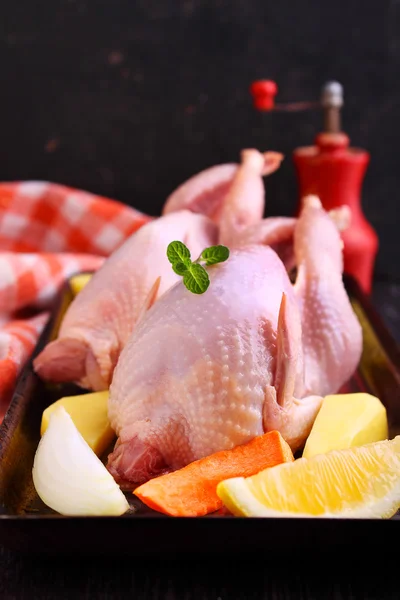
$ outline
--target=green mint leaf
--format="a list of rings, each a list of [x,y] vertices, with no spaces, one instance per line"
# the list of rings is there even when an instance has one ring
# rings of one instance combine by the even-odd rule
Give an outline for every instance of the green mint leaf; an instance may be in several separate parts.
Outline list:
[[[176,274],[180,275],[184,275],[184,274],[188,269],[190,266],[187,265],[182,262],[178,262],[172,265],[172,268]]]
[[[201,265],[192,263],[189,267],[183,276],[183,282],[187,289],[193,293],[200,294],[205,292],[209,286],[210,282],[208,274],[206,270]]]
[[[189,249],[182,242],[178,241],[173,241],[168,245],[167,250],[167,255],[169,262],[173,265],[177,263],[183,263],[186,265],[191,265],[191,255]]]
[[[206,261],[207,266],[215,264],[226,261],[228,258],[230,253],[229,249],[225,246],[221,245],[213,246],[205,249],[202,253],[200,257],[201,259]]]
[[[228,259],[230,252],[228,248],[222,245],[212,246],[204,250],[195,262],[191,262],[191,255],[189,250],[181,241],[172,241],[167,248],[167,257],[172,266],[173,271],[177,274],[183,276],[183,282],[187,289],[193,293],[198,294],[202,294],[208,289],[210,282],[208,274],[205,268],[199,262],[204,261],[206,266],[208,266],[223,262]]]

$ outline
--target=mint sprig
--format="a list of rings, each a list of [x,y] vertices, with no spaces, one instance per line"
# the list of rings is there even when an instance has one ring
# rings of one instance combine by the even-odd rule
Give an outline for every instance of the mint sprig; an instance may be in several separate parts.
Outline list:
[[[167,248],[167,257],[172,266],[174,272],[183,277],[183,282],[187,289],[193,293],[200,294],[204,293],[208,288],[210,284],[209,276],[204,266],[211,266],[227,260],[229,256],[229,249],[223,245],[212,246],[204,250],[200,255],[196,261],[192,262],[189,249],[181,241],[172,241]],[[202,261],[204,265],[200,264]]]

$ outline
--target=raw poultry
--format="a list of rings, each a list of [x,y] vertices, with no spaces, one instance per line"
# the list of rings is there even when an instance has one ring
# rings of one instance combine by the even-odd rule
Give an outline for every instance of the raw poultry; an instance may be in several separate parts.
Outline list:
[[[233,163],[217,165],[204,170],[190,178],[169,195],[163,207],[162,214],[165,215],[178,210],[187,209],[193,212],[206,215],[219,224],[227,196],[230,191],[234,179],[238,177],[238,172],[240,169],[239,178],[243,182],[246,178],[246,174],[250,175],[250,187],[249,191],[253,197],[251,201],[253,206],[253,214],[258,221],[262,218],[264,211],[264,187],[260,176],[270,175],[279,168],[283,155],[276,152],[270,152],[261,153],[255,149],[242,150],[240,164]],[[257,181],[252,176],[252,172],[256,174]]]
[[[103,390],[108,388],[119,355],[140,316],[149,308],[162,293],[180,279],[171,268],[166,256],[166,246],[175,239],[183,240],[195,255],[217,241],[217,226],[206,217],[184,210],[165,216],[151,221],[136,232],[106,260],[103,266],[95,273],[90,282],[71,304],[62,322],[57,339],[46,346],[34,361],[34,368],[43,379],[57,382],[74,381],[91,390]]]
[[[73,302],[63,320],[57,340],[51,342],[35,360],[35,369],[44,380],[73,381],[90,390],[110,389],[109,415],[118,439],[107,466],[120,485],[130,488],[160,473],[176,469],[219,450],[233,448],[272,428],[278,430],[295,450],[301,446],[308,435],[324,395],[337,391],[350,377],[358,364],[362,343],[360,327],[343,286],[342,240],[338,231],[347,225],[349,215],[345,208],[327,214],[316,197],[306,197],[300,218],[278,217],[263,219],[265,199],[262,176],[278,168],[282,155],[249,149],[242,152],[240,165],[220,165],[195,176],[170,196],[160,217],[142,227],[112,255]],[[186,243],[195,259],[207,247],[220,242],[229,246],[232,254],[226,263],[208,268],[211,285],[204,295],[191,294],[179,281],[166,257],[167,245],[175,239]],[[288,275],[293,266],[298,269],[294,286]]]
[[[242,444],[265,431],[277,429],[296,451],[308,435],[324,395],[337,391],[353,373],[360,358],[362,343],[361,329],[342,283],[342,244],[338,228],[315,196],[306,198],[294,232],[294,250],[297,268],[296,284],[292,285],[282,261],[271,248],[261,245],[250,245],[234,251],[226,263],[209,268],[210,286],[204,295],[192,295],[181,283],[169,289],[144,317],[133,333],[120,356],[110,388],[109,415],[118,440],[108,463],[111,473],[122,486],[131,487],[163,472],[176,469],[213,452]]]
[[[97,390],[107,389],[120,353],[140,316],[171,286],[179,280],[167,261],[166,249],[170,241],[179,240],[185,242],[194,256],[198,256],[204,248],[217,243],[222,230],[233,239],[238,231],[242,232],[244,224],[254,224],[261,220],[264,209],[264,192],[262,176],[277,169],[283,156],[272,152],[261,153],[253,149],[243,151],[241,165],[220,165],[204,171],[176,190],[167,202],[164,215],[148,223],[135,233],[106,261],[83,291],[72,303],[63,319],[57,339],[49,344],[34,361],[34,368],[43,379],[58,382],[73,381],[88,389]],[[200,195],[208,201],[201,203],[201,215],[192,210],[198,201]],[[218,203],[219,216],[211,215],[210,205],[215,208]],[[237,231],[237,220],[241,221],[241,227]]]

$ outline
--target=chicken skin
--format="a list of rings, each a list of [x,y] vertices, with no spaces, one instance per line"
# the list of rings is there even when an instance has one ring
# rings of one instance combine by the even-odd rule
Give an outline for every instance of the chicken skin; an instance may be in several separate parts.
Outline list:
[[[342,243],[338,229],[333,220],[323,209],[318,197],[307,197],[294,229],[294,251],[298,275],[293,286],[277,253],[267,246],[252,244],[233,250],[227,262],[207,268],[211,283],[203,295],[192,294],[181,282],[169,289],[146,314],[131,335],[120,356],[110,388],[109,418],[119,438],[108,460],[108,469],[123,487],[131,488],[161,473],[176,469],[204,456],[245,443],[256,436],[273,429],[279,430],[294,451],[301,447],[310,431],[324,395],[336,392],[351,376],[359,362],[362,344],[361,328],[353,311],[342,282]]]

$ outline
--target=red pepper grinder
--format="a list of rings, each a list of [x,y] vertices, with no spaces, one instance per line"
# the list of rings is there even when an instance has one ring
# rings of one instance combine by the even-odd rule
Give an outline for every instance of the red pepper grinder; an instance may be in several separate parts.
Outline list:
[[[340,110],[343,104],[342,86],[336,82],[329,82],[323,88],[320,103],[310,102],[301,102],[289,104],[274,104],[274,97],[277,92],[277,85],[271,81],[265,80],[252,83],[251,90],[255,107],[263,111],[279,110],[290,111],[298,111],[322,106],[324,114],[324,131],[316,136],[315,145],[297,148],[292,154],[297,174],[299,187],[299,197],[298,212],[300,208],[301,198],[311,193],[318,196],[327,211],[345,204],[351,209],[351,224],[342,234],[344,245],[344,271],[354,277],[366,293],[370,294],[375,259],[378,248],[378,236],[364,215],[361,205],[361,188],[370,157],[368,152],[362,149],[350,147],[349,137],[341,131]]]
[[[351,209],[351,224],[342,234],[344,245],[344,271],[354,277],[366,293],[371,293],[373,272],[376,254],[378,249],[378,237],[375,231],[364,215],[361,204],[361,188],[370,157],[369,153],[362,149],[350,147],[349,137],[341,131],[340,110],[343,104],[342,86],[336,82],[329,82],[323,87],[321,101],[324,114],[324,131],[316,136],[314,146],[297,148],[292,154],[298,178],[300,199],[306,195],[313,194],[318,196],[327,211],[345,204]]]

